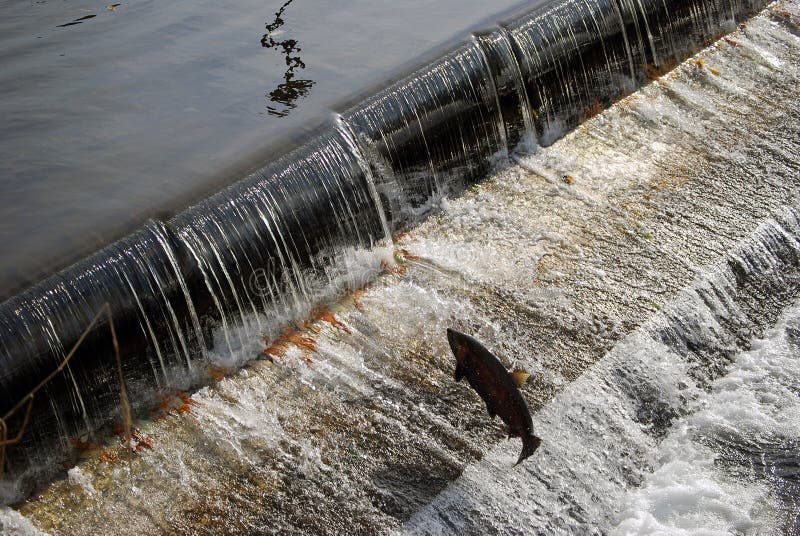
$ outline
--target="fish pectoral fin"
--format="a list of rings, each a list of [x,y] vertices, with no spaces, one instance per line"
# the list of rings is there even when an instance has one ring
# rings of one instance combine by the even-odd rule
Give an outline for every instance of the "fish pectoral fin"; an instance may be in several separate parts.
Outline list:
[[[496,413],[492,405],[487,400],[486,405],[487,411],[489,415],[489,416],[493,420],[496,415]]]
[[[457,382],[461,380],[462,378],[466,376],[466,370],[464,366],[460,363],[459,362],[456,366],[455,372],[454,374],[454,378]]]
[[[522,370],[514,370],[511,375],[514,381],[518,388],[523,387],[529,378],[530,374]]]

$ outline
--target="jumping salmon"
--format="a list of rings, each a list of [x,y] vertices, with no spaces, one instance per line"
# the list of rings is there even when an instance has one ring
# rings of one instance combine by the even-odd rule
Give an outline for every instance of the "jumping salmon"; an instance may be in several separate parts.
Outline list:
[[[508,427],[509,437],[521,437],[523,446],[517,465],[529,456],[534,453],[541,443],[541,439],[534,435],[532,421],[528,407],[519,389],[515,378],[495,356],[474,338],[452,329],[447,329],[448,341],[457,361],[454,380],[459,381],[464,377],[485,402],[490,418],[498,415]],[[517,374],[517,378],[521,379],[527,375]]]

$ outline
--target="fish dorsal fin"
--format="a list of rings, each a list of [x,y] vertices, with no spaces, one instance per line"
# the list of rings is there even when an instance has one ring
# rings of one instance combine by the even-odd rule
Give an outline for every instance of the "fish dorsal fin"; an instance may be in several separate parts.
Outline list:
[[[530,374],[520,369],[515,369],[511,374],[517,386],[520,388],[524,386],[530,376]]]

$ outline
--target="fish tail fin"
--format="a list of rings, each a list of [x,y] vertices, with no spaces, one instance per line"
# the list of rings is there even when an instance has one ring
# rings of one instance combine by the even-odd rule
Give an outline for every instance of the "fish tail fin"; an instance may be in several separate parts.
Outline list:
[[[541,439],[531,433],[523,435],[523,447],[518,460],[515,465],[520,464],[524,460],[531,455],[537,450],[541,443]]]

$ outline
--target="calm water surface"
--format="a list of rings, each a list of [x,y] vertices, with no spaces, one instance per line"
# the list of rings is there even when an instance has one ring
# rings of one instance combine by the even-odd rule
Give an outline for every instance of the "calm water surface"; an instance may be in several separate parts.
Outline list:
[[[330,3],[317,0],[265,0],[87,1],[44,0],[35,2],[5,2],[0,11],[0,300],[126,233],[144,219],[177,211],[274,157],[314,131],[359,92],[378,85],[451,42],[463,39],[470,30],[484,28],[520,7],[520,0],[438,0],[342,0]]]

